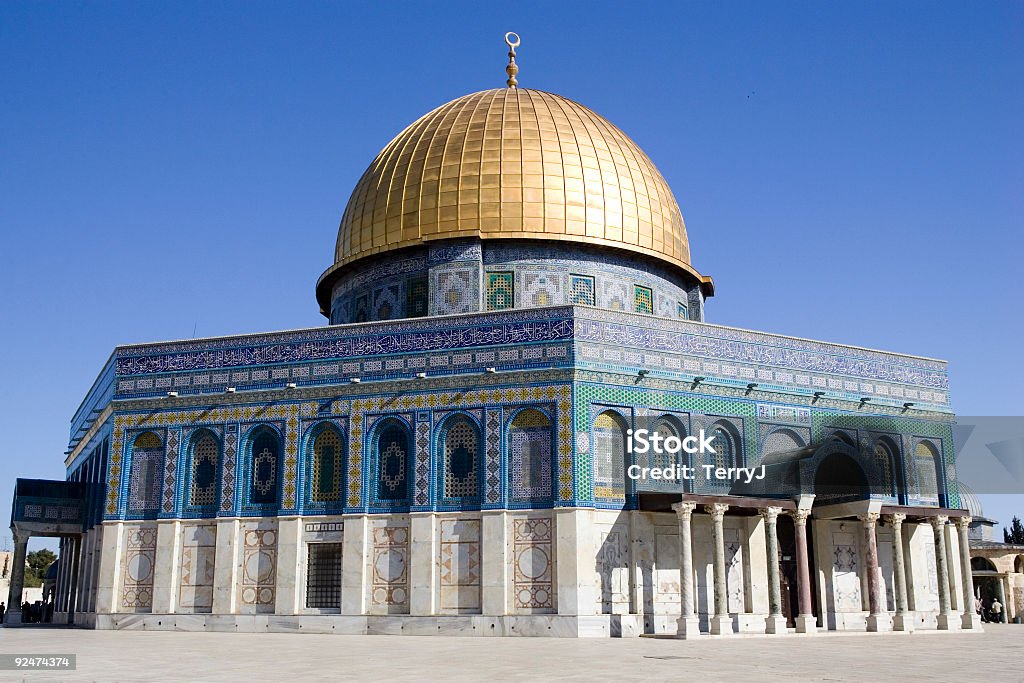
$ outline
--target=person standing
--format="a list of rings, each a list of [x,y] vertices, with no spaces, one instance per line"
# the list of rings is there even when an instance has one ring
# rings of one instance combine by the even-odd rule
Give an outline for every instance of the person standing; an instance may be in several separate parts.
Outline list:
[[[993,598],[992,605],[991,603],[990,609],[992,616],[992,621],[998,623],[1002,623],[1002,606],[998,599],[999,598]]]

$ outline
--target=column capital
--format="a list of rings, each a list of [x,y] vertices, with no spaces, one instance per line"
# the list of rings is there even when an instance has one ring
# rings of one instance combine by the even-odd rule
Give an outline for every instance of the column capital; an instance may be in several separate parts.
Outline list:
[[[968,516],[954,518],[954,522],[958,529],[963,530],[968,529],[970,524],[972,521],[972,517]]]
[[[759,510],[759,514],[769,523],[774,523],[777,521],[777,517],[782,513],[782,507],[769,506]]]
[[[811,510],[802,510],[798,509],[790,513],[794,519],[794,521],[797,526],[805,526],[807,520],[811,514]]]
[[[944,515],[937,515],[937,516],[929,518],[929,521],[933,528],[933,529],[938,530],[945,526],[948,520],[948,516]]]
[[[705,505],[705,512],[711,515],[714,520],[721,520],[729,508],[729,504],[717,503],[709,505]]]
[[[688,521],[692,516],[697,504],[693,502],[684,501],[672,504],[672,508],[676,513],[678,517]]]
[[[858,519],[862,522],[865,527],[871,528],[875,526],[879,519],[880,515],[878,512],[870,512],[858,516]]]
[[[900,528],[903,522],[906,518],[906,514],[902,513],[892,513],[894,514],[885,515],[885,520],[889,522],[894,528]]]

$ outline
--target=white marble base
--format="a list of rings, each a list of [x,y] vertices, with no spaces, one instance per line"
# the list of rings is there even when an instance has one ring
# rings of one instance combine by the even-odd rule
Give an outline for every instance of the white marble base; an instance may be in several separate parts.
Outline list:
[[[870,614],[867,618],[866,623],[867,631],[874,632],[887,632],[892,630],[893,623],[891,615],[887,612],[876,614]]]
[[[74,625],[78,627],[94,629],[97,628],[97,622],[98,616],[94,613],[74,613]]]
[[[700,621],[696,616],[684,618],[682,617],[677,619],[677,636],[684,639],[690,639],[695,638],[701,635],[700,626]]]
[[[582,637],[639,637],[643,631],[642,615],[590,615],[576,616],[550,615],[519,615],[497,616],[471,615],[419,616],[399,615],[228,615],[206,614],[106,614],[94,616],[89,625],[99,629],[122,630],[170,630],[183,631],[304,633],[370,635],[508,636],[577,638]],[[694,618],[694,633],[698,632]]]
[[[644,631],[643,615],[634,614],[614,614],[607,615],[610,620],[610,633],[611,637],[639,637]]]
[[[653,630],[649,629],[645,632],[648,634],[668,636],[673,636],[677,635],[679,618],[677,614],[657,614],[646,617],[653,627]]]
[[[795,618],[796,632],[799,633],[803,633],[812,634],[817,632],[817,620],[815,616],[811,615],[802,615]]]
[[[864,611],[858,611],[856,612],[828,612],[826,622],[830,630],[860,632],[868,630],[867,625],[868,612]]]
[[[976,630],[981,631],[983,630],[981,616],[973,612],[965,612],[961,618],[961,628],[967,630]]]
[[[710,632],[714,635],[731,635],[733,632],[733,618],[730,616],[712,616],[709,618],[710,626]]]
[[[787,633],[787,621],[785,617],[781,615],[775,616],[768,616],[764,618],[765,627],[764,632],[767,634],[783,634]]]
[[[912,611],[908,611],[901,614],[897,614],[892,617],[892,627],[893,631],[912,632],[915,630],[917,619],[916,615]]]
[[[748,633],[761,634],[765,633],[765,627],[767,615],[763,613],[739,613],[732,615],[734,631],[738,633]]]
[[[957,631],[961,629],[961,620],[960,615],[954,614],[945,614],[941,613],[937,615],[937,630]]]

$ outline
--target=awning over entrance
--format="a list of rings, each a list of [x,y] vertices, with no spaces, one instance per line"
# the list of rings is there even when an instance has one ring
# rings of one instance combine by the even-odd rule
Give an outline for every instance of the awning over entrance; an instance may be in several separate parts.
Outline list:
[[[11,528],[16,536],[61,536],[82,533],[85,508],[85,493],[83,484],[79,482],[19,478],[16,482],[11,521]]]

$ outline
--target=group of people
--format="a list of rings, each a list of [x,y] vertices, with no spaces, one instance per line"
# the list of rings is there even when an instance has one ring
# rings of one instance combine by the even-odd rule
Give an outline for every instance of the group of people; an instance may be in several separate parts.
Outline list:
[[[22,603],[21,614],[22,623],[39,623],[45,621],[49,621],[52,615],[52,606],[39,601],[32,603],[26,602]],[[3,623],[7,609],[6,602],[0,602],[0,623]]]
[[[1003,620],[1003,606],[995,596],[989,600],[984,600],[980,597],[975,597],[975,612],[980,615],[983,622],[990,623],[1001,623]]]

